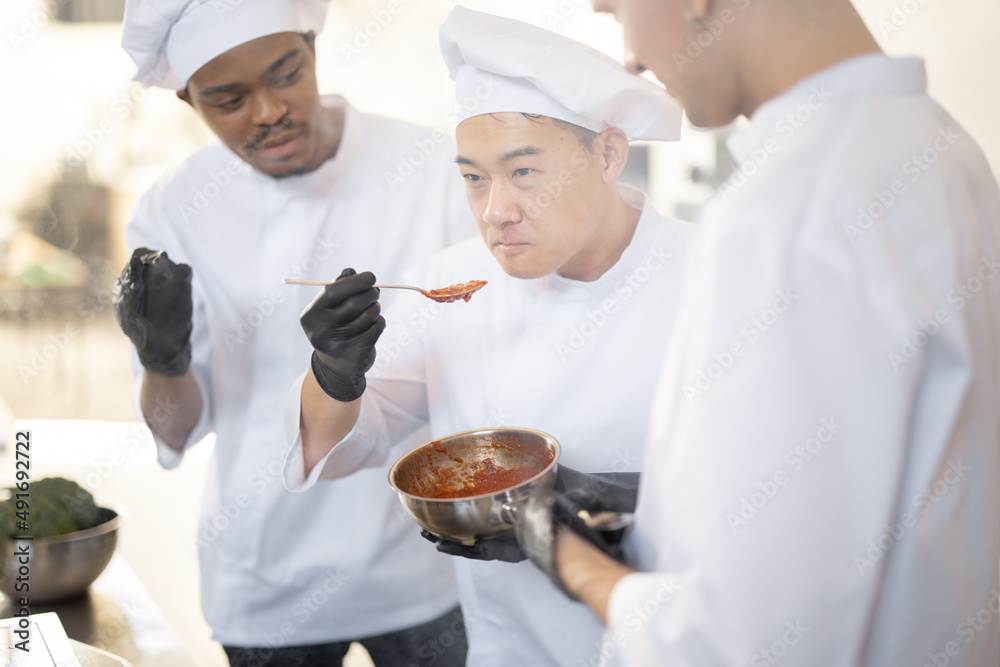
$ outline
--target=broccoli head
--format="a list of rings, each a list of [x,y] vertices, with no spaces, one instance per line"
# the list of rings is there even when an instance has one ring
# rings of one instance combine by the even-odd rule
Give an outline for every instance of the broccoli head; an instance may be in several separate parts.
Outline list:
[[[95,525],[97,509],[92,494],[71,480],[59,477],[39,479],[31,484],[28,496],[28,530],[17,530],[18,515],[16,489],[9,489],[11,497],[0,502],[0,539],[14,539],[27,536],[35,538],[51,537],[89,528]]]

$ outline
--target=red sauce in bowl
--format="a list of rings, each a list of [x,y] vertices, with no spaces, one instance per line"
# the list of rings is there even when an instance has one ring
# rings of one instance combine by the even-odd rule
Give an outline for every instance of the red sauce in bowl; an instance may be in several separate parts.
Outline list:
[[[467,461],[448,453],[447,448],[438,441],[432,442],[425,451],[426,463],[419,468],[419,480],[406,473],[405,479],[396,478],[397,483],[404,491],[421,497],[438,499],[461,498],[501,492],[525,482],[541,472],[552,463],[555,454],[545,446],[528,447],[521,443],[506,440],[503,436],[491,436],[489,443],[481,447],[487,450],[477,461]],[[434,453],[447,454],[450,461],[461,465],[436,465]],[[502,460],[489,453],[507,451]],[[517,463],[510,465],[511,458]]]

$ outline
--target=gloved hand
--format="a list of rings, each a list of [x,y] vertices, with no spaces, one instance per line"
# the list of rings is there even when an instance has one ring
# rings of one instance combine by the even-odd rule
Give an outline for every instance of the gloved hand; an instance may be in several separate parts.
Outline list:
[[[366,386],[365,373],[375,362],[375,344],[386,325],[378,304],[379,290],[374,288],[375,276],[369,272],[358,274],[351,268],[344,270],[335,282],[329,285],[313,300],[300,317],[300,323],[314,349],[312,360],[312,370],[319,385],[330,397],[343,402],[353,401],[362,395]]]
[[[585,510],[593,514],[603,511],[632,512],[636,506],[639,477],[638,472],[612,473],[585,473],[558,464],[554,489],[565,496],[566,500],[573,505],[576,511]],[[450,555],[479,560],[498,560],[508,562],[520,562],[528,558],[513,532],[481,540],[470,546],[441,539],[424,530],[421,535],[435,544],[438,551]],[[604,545],[609,549],[616,549],[624,534],[623,530],[600,533]]]
[[[426,530],[421,530],[421,536],[434,543],[438,551],[445,554],[477,560],[497,560],[507,562],[520,562],[527,559],[516,539],[513,531],[496,536],[479,540],[473,546],[467,546],[459,543],[441,539]]]
[[[616,560],[621,560],[621,555],[617,544],[611,545],[604,539],[603,534],[589,528],[577,513],[581,508],[564,494],[549,489],[538,489],[518,508],[515,525],[515,533],[518,543],[534,564],[547,574],[556,586],[572,599],[579,600],[567,588],[558,570],[555,555],[556,540],[559,530],[565,528],[573,531]]]
[[[582,509],[592,513],[603,511],[626,512],[634,512],[637,501],[640,472],[620,472],[584,473],[559,464],[554,489],[564,494]]]
[[[192,269],[186,264],[176,264],[169,259],[166,252],[137,248],[114,285],[112,293],[112,304],[119,326],[136,348],[141,364],[149,371],[169,376],[182,376],[186,374],[191,361],[192,301]]]

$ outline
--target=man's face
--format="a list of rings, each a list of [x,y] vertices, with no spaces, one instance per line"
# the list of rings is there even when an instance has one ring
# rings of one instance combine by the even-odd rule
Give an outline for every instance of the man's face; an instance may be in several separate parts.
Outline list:
[[[510,275],[522,279],[536,278],[555,272],[567,277],[580,279],[589,272],[590,259],[602,250],[593,246],[600,241],[599,232],[607,197],[599,158],[586,149],[574,133],[545,117],[529,118],[520,113],[497,113],[478,116],[466,120],[457,127],[458,164],[466,183],[468,200],[484,240],[501,267]]]
[[[669,93],[681,103],[692,123],[700,127],[718,127],[728,124],[741,114],[739,88],[732,69],[726,65],[725,43],[732,32],[738,29],[739,17],[751,0],[724,0],[712,4],[736,19],[726,23],[715,18],[718,34],[713,34],[708,27],[685,19],[685,11],[689,5],[681,0],[592,0],[594,12],[611,12],[623,27],[626,52],[626,67],[636,75],[649,68],[663,84]]]
[[[320,143],[321,108],[316,79],[313,35],[284,32],[259,38],[240,45],[218,56],[202,67],[192,76],[185,91],[179,91],[178,96],[192,104],[223,143],[259,171],[275,178],[312,171],[325,160]]]

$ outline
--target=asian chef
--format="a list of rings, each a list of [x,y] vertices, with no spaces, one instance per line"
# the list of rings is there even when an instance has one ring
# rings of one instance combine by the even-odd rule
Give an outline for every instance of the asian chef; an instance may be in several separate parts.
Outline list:
[[[311,290],[282,285],[282,278],[325,277],[350,260],[390,276],[475,231],[449,151],[443,147],[403,181],[387,184],[385,176],[432,131],[356,111],[342,97],[317,93],[315,37],[323,24],[327,3],[313,0],[169,1],[129,0],[122,43],[138,64],[140,82],[169,89],[193,108],[220,139],[173,169],[146,193],[132,213],[127,235],[135,252],[120,281],[115,313],[137,349],[136,388],[144,416],[156,438],[161,465],[177,467],[190,445],[215,432],[214,464],[205,494],[198,536],[203,612],[234,666],[338,665],[352,639],[361,641],[378,665],[418,664],[421,649],[447,632],[454,639],[434,656],[437,665],[464,665],[465,642],[451,562],[430,549],[397,514],[398,504],[378,469],[323,486],[308,496],[288,494],[281,481],[284,401],[311,348],[299,329],[298,315],[311,298]]]
[[[684,296],[655,403],[634,530],[627,542],[636,574],[566,532],[557,536],[558,577],[610,625],[599,665],[612,656],[629,665],[963,665],[1000,665],[1000,276],[1000,194],[984,155],[964,128],[927,95],[923,62],[884,55],[848,0],[758,0],[752,3],[595,0],[595,8],[614,12],[624,27],[631,71],[650,68],[683,104],[694,124],[717,127],[745,115],[751,122],[728,142],[739,167],[701,219],[706,236],[683,279],[702,288]],[[707,44],[699,58],[678,58],[688,40]]]
[[[476,110],[470,109],[457,127],[457,165],[482,236],[440,252],[428,265],[410,274],[411,284],[433,288],[480,278],[488,284],[467,303],[434,305],[415,293],[380,316],[372,272],[346,276],[323,291],[302,315],[302,324],[317,351],[289,416],[294,440],[286,468],[286,482],[307,497],[329,483],[388,457],[388,449],[428,422],[433,437],[490,425],[532,427],[551,433],[564,445],[560,463],[586,473],[636,471],[646,433],[647,416],[663,352],[662,340],[673,332],[674,304],[685,286],[677,278],[695,230],[691,225],[659,215],[641,191],[617,182],[629,156],[629,139],[672,140],[679,135],[680,109],[656,84],[629,76],[620,64],[586,46],[533,26],[457,7],[441,27],[441,48],[461,101],[486,82],[494,89]],[[602,627],[584,606],[566,599],[530,562],[513,563],[480,543],[468,558],[454,558],[470,643],[469,666],[552,665],[577,666],[601,646]]]

